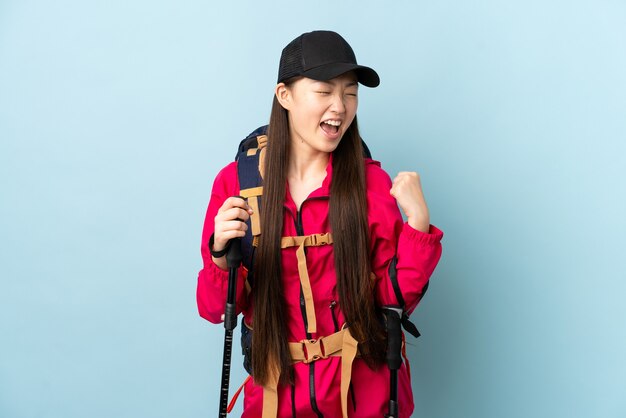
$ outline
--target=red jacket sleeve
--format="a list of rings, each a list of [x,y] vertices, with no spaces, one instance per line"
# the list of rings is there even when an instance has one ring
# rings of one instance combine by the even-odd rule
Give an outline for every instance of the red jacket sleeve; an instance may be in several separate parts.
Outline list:
[[[397,281],[405,303],[405,308],[408,313],[412,312],[418,304],[425,286],[433,272],[441,256],[441,240],[444,233],[431,224],[428,234],[417,230],[403,221],[400,211],[394,198],[390,193],[392,183],[388,174],[375,161],[371,161],[366,164],[367,193],[368,205],[368,217],[370,232],[372,271],[376,277],[375,290],[376,301],[380,305],[399,304],[395,294],[389,272],[389,267],[393,257],[397,256]]]
[[[197,291],[196,295],[199,315],[213,323],[223,322],[222,314],[224,314],[227,294],[229,272],[219,268],[212,260],[208,245],[211,236],[214,230],[214,219],[219,209],[227,198],[239,194],[239,186],[237,176],[237,164],[233,162],[221,170],[215,178],[204,223],[201,245],[201,253],[203,261],[203,266],[198,275]],[[236,298],[236,311],[238,315],[247,305],[247,296],[244,291],[243,269],[239,267],[238,272]]]

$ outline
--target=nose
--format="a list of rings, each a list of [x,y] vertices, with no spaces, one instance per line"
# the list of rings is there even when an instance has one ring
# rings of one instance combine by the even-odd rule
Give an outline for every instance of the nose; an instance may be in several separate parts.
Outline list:
[[[338,114],[341,114],[345,113],[346,109],[344,101],[343,96],[342,94],[333,94],[332,99],[331,107],[330,110]]]

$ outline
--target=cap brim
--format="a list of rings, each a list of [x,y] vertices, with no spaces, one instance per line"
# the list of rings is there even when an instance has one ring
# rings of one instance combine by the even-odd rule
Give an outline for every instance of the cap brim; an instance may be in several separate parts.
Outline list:
[[[339,76],[350,71],[354,71],[357,77],[358,82],[368,87],[376,87],[381,83],[378,75],[372,68],[351,63],[332,63],[330,64],[322,65],[303,72],[302,75],[309,78],[321,81],[326,81]]]

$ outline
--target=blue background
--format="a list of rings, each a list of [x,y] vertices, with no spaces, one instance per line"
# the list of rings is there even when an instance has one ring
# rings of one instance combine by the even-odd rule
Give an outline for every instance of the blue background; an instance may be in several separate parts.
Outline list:
[[[424,336],[410,346],[418,418],[625,417],[626,409],[626,326],[624,249],[626,202],[626,4],[622,1],[436,1],[278,3],[186,1],[3,1],[0,5],[0,417],[196,417],[217,415],[223,329],[198,318],[195,302],[201,228],[213,178],[219,169],[232,159],[237,141],[268,118],[280,51],[285,44],[304,31],[323,28],[339,31],[353,46],[361,63],[375,67],[383,81],[378,89],[361,89],[359,115],[362,132],[374,155],[392,176],[402,169],[420,172],[433,223],[445,230],[444,253],[427,296],[414,316]],[[231,389],[244,378],[236,346]]]

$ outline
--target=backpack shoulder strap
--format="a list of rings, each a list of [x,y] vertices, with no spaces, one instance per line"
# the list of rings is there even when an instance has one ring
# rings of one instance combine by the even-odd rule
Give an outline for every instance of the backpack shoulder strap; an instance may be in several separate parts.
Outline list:
[[[261,162],[261,155],[267,140],[267,124],[256,129],[240,142],[235,160],[237,161],[238,178],[240,187],[240,195],[245,198],[254,212],[247,222],[248,228],[245,236],[242,240],[243,261],[250,274],[253,260],[254,250],[254,239],[261,234],[260,219],[261,199],[263,192],[262,186],[263,182],[260,166]],[[251,278],[249,275],[249,282]]]

